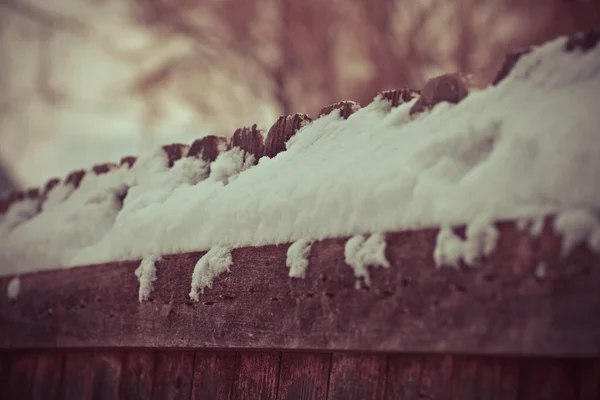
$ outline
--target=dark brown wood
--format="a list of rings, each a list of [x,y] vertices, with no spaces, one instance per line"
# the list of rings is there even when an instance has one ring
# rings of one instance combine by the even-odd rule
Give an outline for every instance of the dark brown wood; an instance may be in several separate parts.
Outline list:
[[[279,379],[278,400],[327,400],[328,383],[331,355],[327,353],[283,353],[281,361]]]
[[[571,52],[575,50],[578,50],[582,52],[586,52],[595,47],[600,40],[600,28],[596,28],[591,30],[587,32],[583,32],[577,33],[569,37],[569,38],[565,44],[565,49],[567,52]]]
[[[578,369],[578,373],[579,383],[578,381],[579,397],[582,400],[600,400],[600,359],[596,359],[594,360],[583,360],[579,361]]]
[[[162,148],[165,153],[167,157],[167,165],[170,169],[174,164],[175,162],[188,154],[189,146],[184,144],[175,144],[171,144],[163,146]]]
[[[409,102],[416,98],[420,96],[420,91],[415,89],[407,88],[399,88],[401,89],[387,90],[378,93],[384,99],[390,101],[392,107],[397,107],[402,104]]]
[[[442,102],[447,102],[453,104],[457,104],[461,101],[468,95],[471,84],[469,75],[461,73],[446,74],[430,79],[423,88],[418,99],[410,110],[410,116],[431,109],[436,105]]]
[[[190,351],[165,351],[157,353],[152,399],[159,400],[189,400],[191,395],[192,382],[194,363],[194,352]]]
[[[276,400],[277,396],[278,373],[281,354],[278,352],[240,352],[236,365],[231,395],[231,400],[253,399]]]
[[[89,351],[70,351],[66,353],[63,374],[62,394],[61,398],[66,399],[77,399],[81,400],[90,399],[114,399],[118,397],[119,386],[122,362],[122,353],[115,351],[101,350]]]
[[[92,167],[92,171],[97,175],[100,175],[105,174],[118,168],[117,164],[113,163],[102,163],[104,164],[99,164]]]
[[[528,359],[521,361],[521,370],[520,389],[519,394],[520,398],[530,400],[553,400],[574,399],[579,398],[579,392],[576,365],[563,360],[547,359]]]
[[[308,115],[304,114],[295,114],[287,116],[281,116],[269,130],[264,146],[264,155],[270,158],[274,157],[279,153],[285,150],[287,141],[298,132],[297,131],[306,124],[312,121]]]
[[[418,356],[412,356],[405,355],[401,356],[388,356],[388,364],[386,384],[386,400],[396,400],[415,399],[419,397],[420,383],[422,364],[422,358]]]
[[[33,381],[31,398],[37,400],[61,400],[60,388],[63,370],[63,354],[59,351],[40,352],[37,357],[37,362]]]
[[[134,167],[133,166],[137,160],[137,157],[135,156],[124,156],[126,157],[122,157],[119,163],[119,166],[123,166],[127,164],[128,168]]]
[[[230,398],[232,389],[235,370],[235,365],[237,353],[233,352],[215,352],[197,351],[195,355],[195,361],[192,394],[191,398],[197,400],[226,400]]]
[[[506,78],[515,66],[521,57],[532,52],[533,48],[529,47],[525,47],[527,48],[518,49],[511,52],[505,56],[505,59],[501,67],[498,71],[495,77],[492,82],[492,85],[497,85]]]
[[[360,109],[361,107],[359,103],[352,101],[344,101],[342,102],[334,103],[324,107],[319,113],[319,117],[329,114],[335,110],[339,110],[339,114],[343,119],[347,119],[351,115]]]
[[[11,352],[0,352],[0,398],[6,398],[7,388],[10,376],[10,360]]]
[[[213,135],[209,135],[202,138],[195,140],[190,147],[187,154],[187,157],[193,157],[200,158],[209,163],[214,162],[220,153],[227,149],[227,139],[223,137]]]
[[[123,359],[123,363],[119,388],[119,399],[137,399],[142,400],[151,398],[155,372],[154,372],[156,352],[152,350],[133,350],[124,352]]]
[[[76,188],[78,188],[86,173],[86,171],[84,170],[78,170],[70,173],[67,177],[65,181],[65,184],[69,184]]]
[[[34,352],[29,351],[25,352],[18,352],[13,353],[11,358],[9,379],[6,386],[5,396],[2,398],[11,399],[30,399],[32,390],[37,359],[37,356]]]
[[[244,162],[246,159],[246,154],[251,154],[254,158],[254,164],[257,164],[259,160],[263,155],[264,151],[264,144],[263,133],[258,129],[256,123],[251,127],[246,127],[238,129],[235,131],[231,139],[230,148],[238,147],[245,152],[244,157]]]
[[[337,353],[332,356],[328,398],[332,399],[359,400],[383,400],[386,381],[386,368],[387,360],[385,355],[347,354]]]
[[[212,289],[207,289],[198,302],[189,300],[190,280],[194,266],[202,253],[190,253],[163,257],[158,266],[161,275],[154,285],[153,301],[140,304],[137,300],[138,283],[134,273],[139,261],[36,273],[22,276],[22,289],[17,303],[0,295],[0,347],[93,347],[268,348],[303,350],[340,350],[437,353],[579,356],[599,356],[600,350],[600,257],[580,245],[566,258],[559,256],[560,241],[548,224],[540,237],[534,237],[510,223],[502,223],[496,250],[476,268],[436,268],[433,259],[437,229],[388,234],[386,255],[392,267],[371,270],[372,285],[370,289],[356,290],[354,273],[344,262],[345,239],[331,239],[313,244],[307,279],[289,279],[285,268],[287,245],[234,249],[231,272],[217,277]],[[548,272],[544,279],[536,278],[535,269],[542,262],[546,263]],[[0,279],[0,287],[6,288],[8,277]]]

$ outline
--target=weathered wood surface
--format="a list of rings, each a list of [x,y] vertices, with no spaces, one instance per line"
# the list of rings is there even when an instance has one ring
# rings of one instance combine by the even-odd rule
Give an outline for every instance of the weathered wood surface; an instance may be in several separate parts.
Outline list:
[[[379,353],[326,353],[288,352],[144,350],[67,350],[61,351],[33,350],[0,352],[3,367],[0,371],[0,399],[63,399],[68,398],[91,399],[124,399],[177,398],[210,400],[233,399],[326,399],[330,400],[369,399],[401,400],[430,399],[526,400],[539,399],[598,400],[600,395],[600,359],[573,358],[569,359],[527,357],[424,355],[386,355]],[[136,379],[141,379],[144,383],[136,386]]]
[[[386,376],[387,358],[383,355],[364,355],[334,354],[332,360],[330,379],[329,394],[329,398],[352,400],[383,400],[385,394]]]
[[[510,223],[502,223],[496,251],[477,267],[436,269],[433,259],[437,230],[388,233],[386,255],[392,266],[388,269],[372,269],[372,286],[368,289],[355,289],[355,277],[344,261],[345,239],[324,240],[313,245],[307,279],[290,279],[285,265],[287,245],[234,249],[231,272],[218,277],[197,303],[188,298],[193,268],[201,253],[166,256],[158,264],[157,280],[151,300],[140,304],[137,300],[138,284],[134,272],[139,262],[115,263],[21,276],[21,294],[15,303],[0,295],[0,348],[50,347],[136,347],[302,349],[440,353],[578,356],[599,356],[600,349],[600,257],[581,245],[565,258],[560,256],[560,238],[554,235],[548,223],[540,237],[534,237]],[[546,264],[547,275],[540,279],[534,272],[542,262]],[[2,278],[0,290],[5,290],[10,278]]]
[[[192,399],[197,400],[227,400],[231,398],[236,362],[236,353],[232,352],[206,352],[198,351],[195,355],[195,361],[192,394]]]
[[[283,353],[280,366],[278,396],[278,400],[326,400],[328,392],[329,374],[331,362],[331,355],[327,353]]]

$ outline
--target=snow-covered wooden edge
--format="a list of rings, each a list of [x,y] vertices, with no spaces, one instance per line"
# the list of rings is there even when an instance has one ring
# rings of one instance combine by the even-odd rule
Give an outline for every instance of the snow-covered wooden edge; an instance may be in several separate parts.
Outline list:
[[[400,352],[545,355],[560,356],[599,356],[600,349],[600,256],[579,244],[565,258],[560,255],[562,237],[555,235],[550,217],[538,237],[510,222],[498,224],[499,237],[496,248],[478,267],[436,268],[433,257],[438,229],[387,233],[385,254],[391,268],[370,269],[371,288],[357,289],[354,272],[345,262],[346,238],[323,240],[312,245],[306,279],[290,278],[286,262],[287,245],[233,249],[231,271],[216,277],[212,289],[206,289],[197,302],[189,300],[190,283],[194,267],[203,252],[164,256],[157,264],[154,288],[147,301],[138,302],[138,280],[134,274],[141,261],[113,263],[21,276],[17,302],[3,295],[0,299],[0,348],[107,347],[220,348],[342,350]],[[6,290],[11,278],[1,278],[0,288]]]

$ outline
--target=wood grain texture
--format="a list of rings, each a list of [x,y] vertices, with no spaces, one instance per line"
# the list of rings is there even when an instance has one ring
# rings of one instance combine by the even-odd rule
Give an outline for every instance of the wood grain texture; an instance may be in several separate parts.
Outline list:
[[[578,370],[578,382],[579,398],[582,400],[600,400],[600,359],[592,359],[590,360],[583,360],[579,361]]]
[[[31,398],[37,400],[60,400],[61,391],[61,385],[63,373],[63,353],[59,351],[44,351],[38,353],[36,366],[33,381]]]
[[[278,400],[323,400],[327,399],[328,384],[329,376],[331,355],[327,353],[292,353],[282,353],[279,378]]]
[[[433,259],[437,229],[388,233],[386,255],[391,265],[390,269],[371,269],[372,285],[370,289],[355,290],[355,276],[344,260],[345,238],[316,242],[311,249],[311,261],[306,279],[290,279],[285,265],[287,245],[234,249],[231,272],[217,277],[212,288],[205,291],[198,303],[188,298],[193,267],[203,252],[166,256],[158,264],[159,278],[155,283],[152,302],[137,302],[138,283],[134,273],[140,262],[135,261],[36,273],[22,276],[22,290],[16,303],[0,296],[0,348],[52,347],[129,347],[224,348],[381,351],[391,352],[576,356],[600,356],[600,257],[580,245],[566,258],[559,256],[560,240],[548,228],[537,238],[509,223],[501,223],[499,240],[495,251],[477,267],[436,268]],[[535,269],[541,262],[547,265],[547,275],[542,279],[536,278]],[[6,287],[10,278],[1,278],[0,287]]]
[[[532,400],[547,400],[572,399],[579,398],[579,392],[576,365],[563,360],[541,359],[534,359],[522,360],[521,365],[521,371],[519,397],[523,399]]]
[[[119,399],[151,399],[152,391],[154,381],[156,352],[152,350],[132,350],[124,352],[123,359],[123,363],[119,388]]]
[[[28,351],[24,352],[13,353],[11,357],[10,370],[8,380],[3,398],[10,399],[30,399],[32,391],[37,360],[37,355],[33,352]]]
[[[64,362],[62,395],[61,398],[66,399],[77,399],[81,400],[90,399],[98,400],[103,399],[114,399],[118,397],[118,391],[122,362],[122,354],[116,351],[102,350],[70,351],[66,353]]]
[[[278,373],[281,354],[278,352],[240,352],[236,364],[236,369],[233,382],[231,396],[232,400],[252,399],[277,400]]]
[[[189,400],[191,395],[193,371],[194,365],[194,352],[190,351],[162,351],[157,353],[152,399],[159,400]]]
[[[197,351],[195,355],[195,361],[192,392],[191,398],[197,400],[226,400],[230,398],[234,377],[236,363],[237,353],[233,352],[215,352]]]
[[[6,397],[7,388],[9,379],[10,369],[10,362],[11,352],[0,352],[0,398]]]
[[[359,400],[383,400],[385,391],[387,359],[385,355],[349,354],[337,353],[333,355],[331,362],[331,369],[329,381],[328,399],[334,399]]]

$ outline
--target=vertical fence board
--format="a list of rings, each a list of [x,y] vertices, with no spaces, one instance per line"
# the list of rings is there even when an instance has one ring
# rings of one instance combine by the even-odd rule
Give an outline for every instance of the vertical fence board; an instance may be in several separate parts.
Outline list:
[[[6,398],[8,382],[9,381],[10,365],[10,353],[4,351],[0,353],[0,398]]]
[[[320,399],[324,400],[327,398],[328,380],[331,355],[328,353],[283,353],[281,361],[279,381],[278,400],[315,400]]]
[[[236,363],[236,370],[232,390],[232,399],[262,399],[267,400],[271,399],[275,400],[277,397],[278,373],[281,353],[277,352],[240,352],[239,357]]]
[[[419,393],[422,362],[421,357],[411,356],[388,356],[388,368],[386,386],[386,400],[400,400],[418,398]]]
[[[545,359],[525,359],[521,363],[520,398],[530,400],[555,400],[574,399],[578,398],[578,394],[575,364],[571,362],[563,360]]]
[[[43,352],[38,355],[37,359],[37,363],[34,376],[34,380],[32,388],[32,399],[47,400],[60,400],[60,387],[63,374],[63,353],[56,351],[52,352]]]
[[[358,400],[366,400],[370,399],[377,400],[384,398],[386,375],[386,356],[374,355],[357,355],[339,354],[335,353],[332,358],[332,362],[328,398],[333,399]]]
[[[73,351],[65,354],[65,358],[63,374],[64,374],[62,393],[62,398],[66,400],[84,400],[92,398],[93,376],[93,353],[90,351]]]
[[[34,377],[37,358],[33,352],[25,352],[23,353],[13,353],[11,360],[9,377],[6,390],[7,399],[31,399],[31,390]]]
[[[116,351],[95,351],[93,358],[93,377],[92,396],[94,400],[99,400],[103,399],[110,400],[115,400],[118,396],[122,365],[122,352]]]
[[[225,400],[229,399],[232,387],[234,377],[236,357],[236,352],[217,352],[197,351],[195,357],[194,374],[193,378],[192,399],[199,400]]]
[[[155,371],[153,392],[152,399],[161,400],[165,399],[170,400],[189,400],[191,395],[192,381],[194,362],[194,352],[190,351],[161,351],[155,356],[157,357]]]
[[[147,399],[151,398],[154,379],[154,369],[156,352],[152,351],[128,351],[124,353],[119,392],[119,399]]]
[[[579,396],[580,400],[600,400],[600,360],[596,359],[594,360],[585,360],[581,361],[578,369],[579,375]]]

